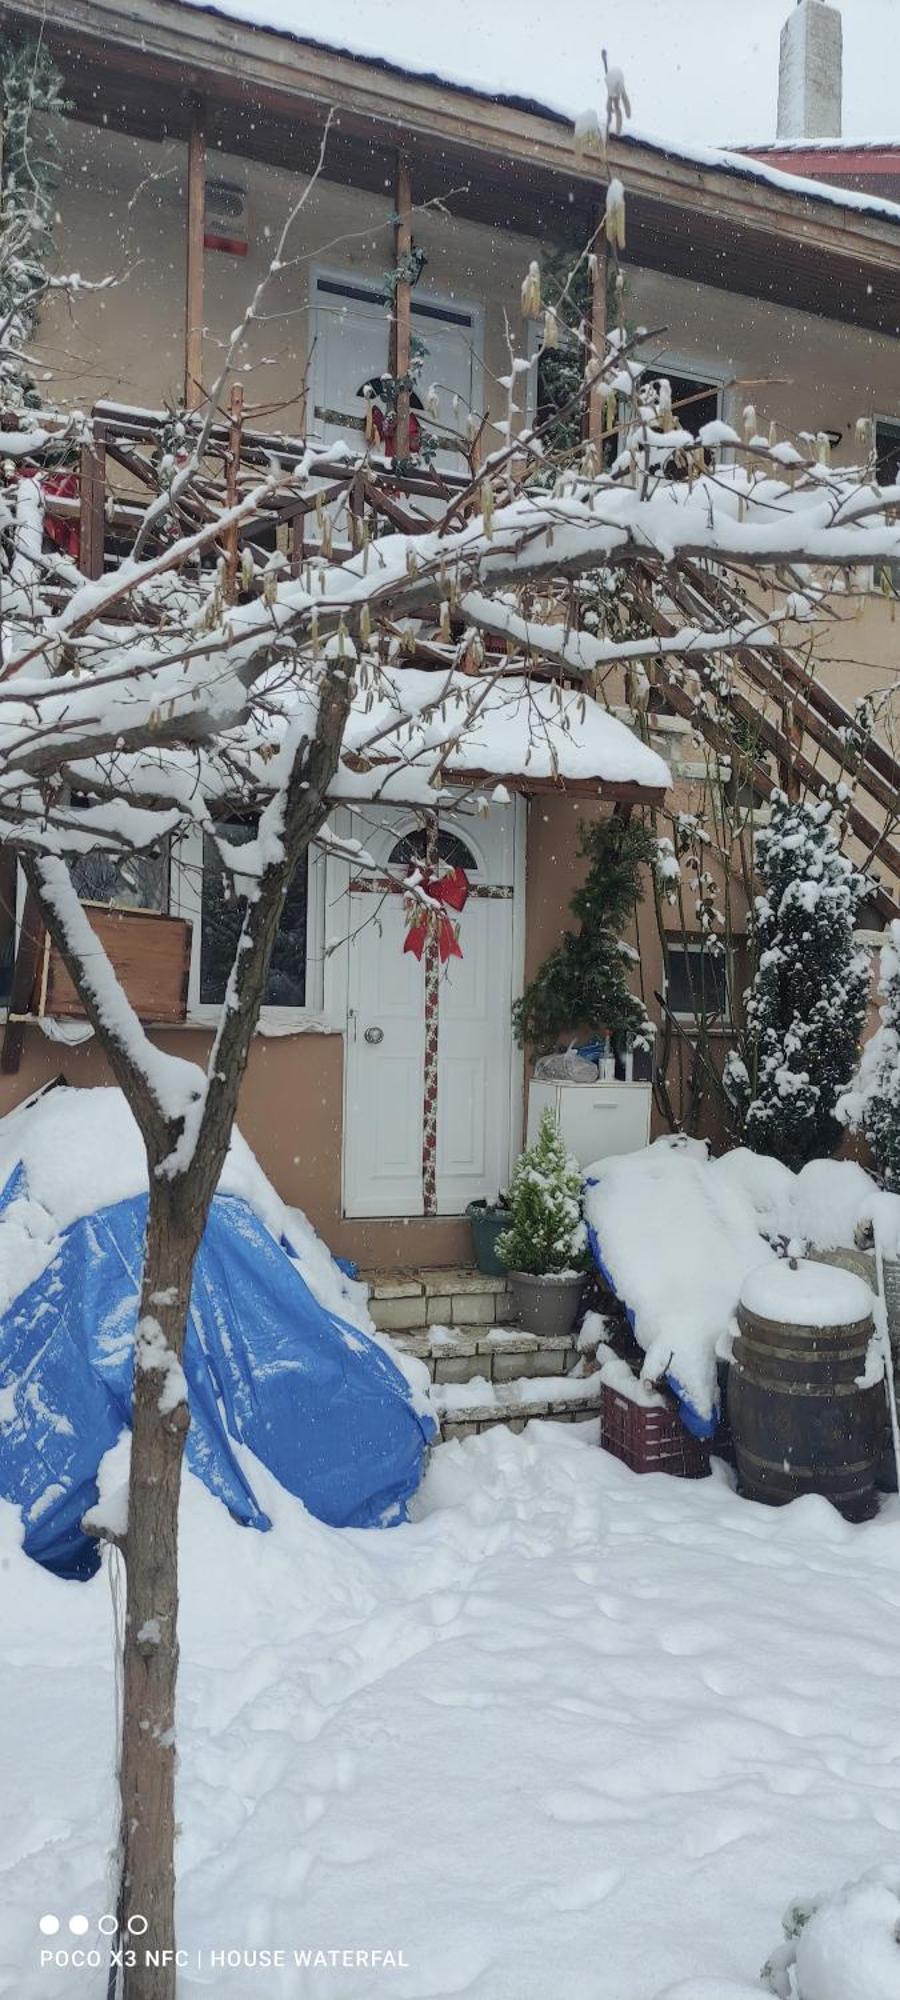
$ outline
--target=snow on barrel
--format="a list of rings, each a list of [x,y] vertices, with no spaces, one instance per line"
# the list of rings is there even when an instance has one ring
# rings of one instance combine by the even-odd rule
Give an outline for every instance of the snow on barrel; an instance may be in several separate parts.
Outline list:
[[[729,1375],[728,1405],[741,1491],[746,1497],[778,1506],[810,1492],[827,1497],[849,1521],[866,1520],[876,1512],[875,1473],[884,1442],[887,1412],[882,1360],[875,1336],[872,1293],[863,1279],[849,1271],[804,1260],[771,1261],[752,1271],[744,1281],[738,1310],[739,1336],[735,1341]]]

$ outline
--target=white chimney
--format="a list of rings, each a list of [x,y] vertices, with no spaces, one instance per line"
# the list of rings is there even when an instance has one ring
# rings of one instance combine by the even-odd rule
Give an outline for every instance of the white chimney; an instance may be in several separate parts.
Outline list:
[[[842,16],[827,0],[798,0],[781,33],[777,132],[778,139],[792,140],[840,138],[842,128]]]

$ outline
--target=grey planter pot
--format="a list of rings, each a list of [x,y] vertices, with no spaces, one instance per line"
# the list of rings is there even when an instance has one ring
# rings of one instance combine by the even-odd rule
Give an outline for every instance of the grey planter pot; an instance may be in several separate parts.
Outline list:
[[[523,1330],[551,1343],[559,1344],[570,1336],[583,1296],[587,1280],[586,1274],[537,1275],[511,1270],[507,1275],[515,1312]]]

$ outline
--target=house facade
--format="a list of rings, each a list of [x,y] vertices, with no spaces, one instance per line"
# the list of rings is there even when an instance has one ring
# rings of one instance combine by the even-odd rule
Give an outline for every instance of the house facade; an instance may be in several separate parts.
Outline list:
[[[57,246],[60,268],[117,282],[46,310],[39,349],[63,406],[116,413],[198,408],[218,377],[230,335],[260,285],[260,305],[233,360],[248,420],[261,430],[358,448],[370,419],[365,391],[389,369],[391,286],[407,290],[408,331],[424,348],[419,387],[438,426],[435,470],[453,476],[460,430],[495,447],[508,417],[508,379],[538,338],[519,301],[528,265],[577,258],[594,236],[611,173],[627,189],[627,323],[649,329],[644,358],[674,383],[678,403],[737,425],[748,402],[786,439],[828,425],[835,459],[854,460],[859,417],[900,430],[900,210],[867,190],[817,185],[736,155],[695,156],[626,135],[609,139],[606,157],[579,145],[571,125],[538,104],[481,95],[174,0],[142,0],[128,12],[103,0],[21,0],[0,10],[10,32],[42,26],[73,107],[64,124]],[[313,856],[286,912],[268,998],[241,1099],[241,1126],[285,1200],[301,1205],[334,1250],[367,1265],[450,1265],[468,1258],[465,1204],[504,1185],[524,1131],[527,1076],[511,1028],[511,1003],[566,926],[583,818],[634,803],[690,811],[707,781],[709,751],[692,717],[664,698],[644,722],[626,784],[512,770],[481,811],[441,812],[441,857],[465,870],[471,892],[461,924],[463,956],[444,971],[440,1000],[440,1084],[435,1212],[424,1213],[421,1169],[423,1002],[421,967],[404,946],[403,900],[381,893],[377,876],[416,856],[422,821],[413,801],[348,785],[335,801],[335,829],[371,855],[376,880],[324,849]],[[129,900],[181,920],[188,940],[183,1018],[156,1026],[161,1045],[202,1061],[221,994],[235,913],[224,906],[213,857],[195,840],[145,868]],[[898,646],[893,603],[876,578],[869,596],[847,598],[817,642],[816,676],[840,710],[895,676]],[[78,1084],[103,1080],[102,1058],[71,1022],[61,1048],[45,986],[39,1008],[31,985],[15,1063],[0,1079],[1,1110],[61,1071]],[[648,1002],[663,982],[663,949],[648,902],[637,939]],[[126,466],[107,464],[110,515],[134,496]],[[689,956],[697,917],[689,910],[671,916],[673,951]],[[285,218],[297,209],[274,276],[266,278]],[[609,691],[623,723],[632,722],[626,686]],[[890,817],[883,797],[873,805],[878,829]],[[103,901],[102,886],[85,877],[84,895]],[[885,908],[896,888],[887,857]]]

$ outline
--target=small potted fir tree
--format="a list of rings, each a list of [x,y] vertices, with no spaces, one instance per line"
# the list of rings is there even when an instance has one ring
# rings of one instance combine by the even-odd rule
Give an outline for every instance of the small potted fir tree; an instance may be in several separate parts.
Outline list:
[[[567,1153],[550,1110],[544,1112],[535,1143],[521,1154],[513,1171],[510,1187],[511,1226],[497,1239],[497,1252],[507,1269],[514,1306],[524,1330],[558,1342],[570,1333],[582,1298],[589,1264],[586,1230],[582,1215],[582,1175],[576,1160]]]

